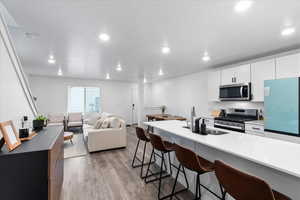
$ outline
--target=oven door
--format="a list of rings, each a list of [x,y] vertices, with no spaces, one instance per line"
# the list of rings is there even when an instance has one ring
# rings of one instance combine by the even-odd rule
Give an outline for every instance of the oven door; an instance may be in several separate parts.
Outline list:
[[[251,88],[250,83],[249,84],[245,84],[229,85],[220,86],[219,93],[219,99],[223,101],[230,100],[230,101],[234,100],[238,100],[240,101],[242,100],[247,101],[251,100],[250,96],[251,93],[250,88]]]

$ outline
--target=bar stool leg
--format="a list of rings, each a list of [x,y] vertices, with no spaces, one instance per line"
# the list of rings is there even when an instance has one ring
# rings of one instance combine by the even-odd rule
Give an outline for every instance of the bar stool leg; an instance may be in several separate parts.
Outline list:
[[[148,142],[145,142],[144,147],[142,160],[142,164],[140,173],[140,177],[143,178],[144,178],[143,175],[144,162],[145,158],[145,154],[147,143]],[[150,163],[152,162],[150,161],[149,161]]]
[[[170,171],[171,176],[172,174],[172,166],[171,161],[170,152],[168,152],[169,165]]]
[[[137,151],[140,143],[140,139],[139,139],[135,150],[134,157],[132,163],[132,167],[134,168],[137,166],[134,166],[134,164],[136,157]]]
[[[162,199],[160,198],[161,188],[162,177],[163,171],[163,163],[165,162],[164,159],[164,154],[165,153],[161,152],[161,165],[160,169],[161,167],[160,172],[159,180],[158,193],[158,199]]]
[[[198,188],[199,182],[199,177],[197,173],[196,182],[196,195],[195,200],[198,200],[199,198],[199,193],[198,195],[199,191],[199,186]]]
[[[202,197],[201,190],[201,183],[200,174],[199,173],[197,174],[198,178],[198,188],[199,186],[198,192],[199,196],[199,200],[201,200],[201,195]]]
[[[171,194],[165,197],[165,198],[170,197],[170,200],[171,200],[174,198],[172,197],[179,193],[186,191],[189,189],[189,184],[187,179],[185,170],[184,165],[183,167],[180,163],[176,174],[176,175],[174,184],[172,190]],[[186,188],[178,191],[176,193],[175,190],[178,178],[178,176],[181,168],[182,166],[182,171],[184,175],[186,183]]]
[[[176,186],[179,173],[179,172],[181,168],[181,164],[179,164],[179,167],[177,171],[174,184],[172,190],[172,194],[171,192],[172,195],[170,199],[171,200],[172,200],[175,192],[175,188]]]
[[[148,172],[149,174],[150,167],[152,160],[152,158],[154,154],[154,148],[153,148],[150,158],[150,159],[147,169],[145,177],[145,182],[147,182]]]

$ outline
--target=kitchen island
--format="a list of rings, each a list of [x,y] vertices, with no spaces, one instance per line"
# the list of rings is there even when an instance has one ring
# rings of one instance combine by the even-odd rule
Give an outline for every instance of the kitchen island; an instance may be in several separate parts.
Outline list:
[[[221,130],[229,133],[222,135],[201,135],[192,133],[189,129],[185,128],[186,123],[182,121],[175,121],[167,121],[145,122],[145,125],[153,127],[155,133],[161,135],[164,139],[184,146],[194,151],[201,156],[213,162],[215,160],[221,160],[236,168],[256,176],[260,177],[268,182],[272,188],[289,196],[295,200],[300,199],[300,163],[299,159],[300,151],[300,145],[294,143],[252,135],[210,127],[206,127],[209,129]],[[210,174],[201,176],[201,182],[216,192],[220,193],[217,180],[214,174]],[[189,171],[188,176],[191,187],[191,191],[194,192],[195,184],[195,174]],[[203,200],[212,200],[216,198],[204,190],[202,190]],[[173,153],[170,158],[176,165],[178,162]],[[182,176],[179,181],[184,183]],[[230,197],[226,199],[232,199]]]

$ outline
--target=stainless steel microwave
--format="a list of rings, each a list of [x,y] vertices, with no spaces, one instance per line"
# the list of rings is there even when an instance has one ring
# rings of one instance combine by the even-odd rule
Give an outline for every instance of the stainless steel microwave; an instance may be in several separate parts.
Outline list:
[[[219,99],[222,101],[250,101],[251,99],[251,83],[244,83],[242,84],[224,85],[220,86],[219,91]]]

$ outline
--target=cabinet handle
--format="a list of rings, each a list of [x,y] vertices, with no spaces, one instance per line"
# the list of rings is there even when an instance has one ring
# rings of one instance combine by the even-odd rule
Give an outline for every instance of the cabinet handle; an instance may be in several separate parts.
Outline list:
[[[251,128],[254,130],[261,130],[259,128],[253,127]]]

